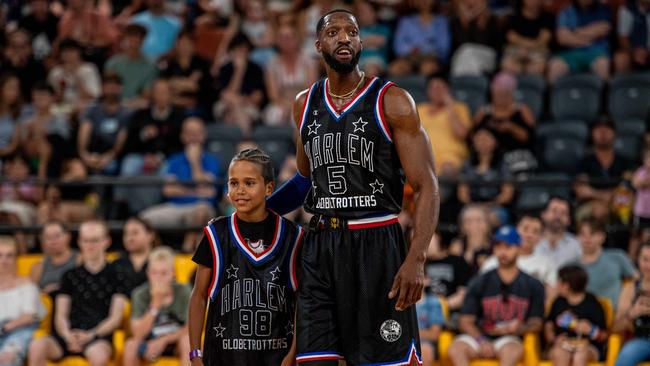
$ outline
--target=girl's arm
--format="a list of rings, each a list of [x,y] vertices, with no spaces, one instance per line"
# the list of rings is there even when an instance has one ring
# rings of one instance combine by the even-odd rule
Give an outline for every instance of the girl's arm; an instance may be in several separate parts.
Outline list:
[[[212,277],[212,269],[203,265],[199,264],[196,274],[195,283],[190,299],[188,321],[190,348],[191,350],[202,349],[201,338],[204,327],[205,312],[207,306],[209,285]]]

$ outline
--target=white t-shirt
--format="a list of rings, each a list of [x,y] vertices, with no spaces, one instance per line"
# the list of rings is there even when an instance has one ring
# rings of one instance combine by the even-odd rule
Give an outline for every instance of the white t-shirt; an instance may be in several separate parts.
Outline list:
[[[35,284],[29,282],[13,288],[5,290],[0,290],[0,323],[18,318],[20,316],[26,313],[31,313],[37,315],[38,319],[42,319],[45,314],[45,309],[40,299],[40,295],[39,290]],[[20,298],[20,302],[16,300]]]
[[[539,253],[533,253],[532,255],[524,256],[522,255],[518,256],[517,265],[520,270],[537,279],[545,285],[555,286],[557,279],[557,275],[556,266],[552,263],[551,258]],[[480,270],[481,274],[498,267],[498,259],[493,255],[485,260]]]

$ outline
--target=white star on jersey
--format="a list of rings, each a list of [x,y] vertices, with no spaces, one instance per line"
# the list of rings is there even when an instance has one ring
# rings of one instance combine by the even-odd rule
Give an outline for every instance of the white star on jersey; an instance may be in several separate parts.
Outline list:
[[[287,325],[285,327],[286,334],[289,335],[291,334],[292,336],[294,333],[294,326],[292,322],[290,320]]]
[[[220,322],[217,327],[213,327],[216,333],[215,336],[218,337],[223,337],[223,334],[226,329],[225,326],[224,328]]]
[[[379,192],[379,193],[383,193],[383,190],[384,184],[380,183],[377,178],[375,181],[375,182],[369,184],[373,190],[372,194]]]
[[[361,116],[356,122],[352,122],[352,123],[354,126],[354,131],[352,132],[362,131],[360,132],[365,132],[365,125],[369,123],[367,122],[362,120]]]
[[[271,276],[272,276],[272,280],[270,281],[274,281],[279,278],[279,273],[282,271],[276,266],[275,270],[270,272]]]
[[[237,278],[237,276],[238,268],[231,264],[229,268],[226,269],[227,275],[227,279],[234,278],[232,277]]]
[[[307,126],[309,130],[308,135],[308,136],[313,134],[316,135],[317,135],[317,131],[318,129],[321,125],[316,122],[318,121],[314,120],[313,123]]]

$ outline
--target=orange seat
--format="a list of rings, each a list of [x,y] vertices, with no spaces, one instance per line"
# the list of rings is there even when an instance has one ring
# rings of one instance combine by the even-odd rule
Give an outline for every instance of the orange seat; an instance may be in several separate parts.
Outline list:
[[[32,268],[36,263],[40,262],[43,258],[43,254],[24,254],[18,256],[17,261],[17,274],[20,276],[29,276]]]

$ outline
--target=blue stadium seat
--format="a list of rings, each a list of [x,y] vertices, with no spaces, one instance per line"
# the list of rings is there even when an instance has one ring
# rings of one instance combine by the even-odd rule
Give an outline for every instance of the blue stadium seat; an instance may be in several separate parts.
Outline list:
[[[477,110],[477,109],[487,103],[487,94],[489,83],[488,79],[482,76],[458,76],[450,78],[450,84],[453,96],[457,99],[467,104],[473,115]]]
[[[601,95],[603,86],[603,82],[598,76],[591,74],[582,74],[578,75],[571,75],[565,76],[557,80],[553,86],[551,94],[551,112],[555,119],[575,119],[592,122],[598,116],[601,105]]]
[[[624,119],[616,122],[616,131],[617,135],[627,135],[625,136],[634,135],[640,137],[644,135],[646,131],[646,124],[644,120],[638,119]]]
[[[545,83],[543,77],[534,75],[523,75],[518,77],[517,89],[515,93],[515,98],[517,101],[526,105],[531,109],[536,119],[540,118],[542,114],[544,97]]]
[[[207,136],[206,141],[206,150],[211,153],[216,155],[220,160],[222,171],[226,170],[232,158],[235,154],[237,144],[242,140],[242,131],[237,126],[229,125],[222,123],[217,123],[215,124],[206,124],[206,132]]]
[[[615,76],[611,81],[608,97],[608,111],[616,122],[627,119],[646,119],[650,110],[650,73],[632,73]]]
[[[585,154],[585,143],[583,139],[567,136],[551,136],[543,141],[542,155],[544,166],[551,171],[556,172],[563,172],[569,174],[575,173],[578,164]]]
[[[253,140],[257,143],[262,150],[269,154],[277,171],[280,168],[287,156],[295,154],[294,133],[295,129],[291,126],[279,126],[275,127],[267,126],[260,126],[255,128],[252,134]]]
[[[519,193],[515,208],[519,213],[528,212],[538,212],[544,208],[550,197],[555,196],[566,197],[568,200],[571,196],[571,185],[572,181],[570,176],[565,173],[537,173],[526,182],[522,182],[519,189]]]
[[[551,123],[545,123],[538,125],[536,132],[538,141],[546,139],[550,137],[560,137],[564,136],[578,139],[584,141],[588,140],[589,132],[589,128],[585,122],[577,120],[557,120]]]
[[[394,77],[392,80],[397,86],[404,89],[410,93],[416,103],[422,103],[427,101],[427,91],[426,78],[422,76],[418,75],[407,75],[409,76]]]
[[[641,136],[629,135],[617,135],[615,142],[615,149],[617,153],[629,160],[637,163],[640,159],[640,153],[642,145],[642,140]]]

